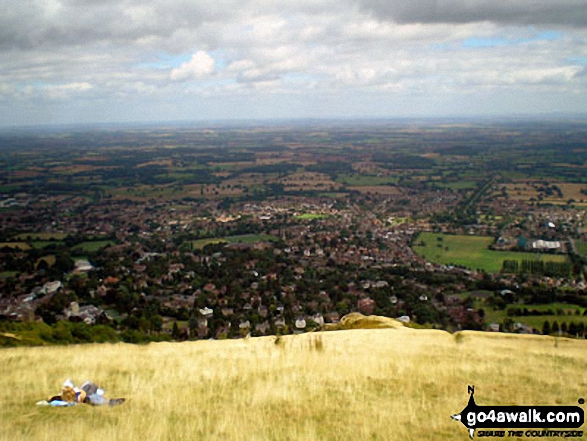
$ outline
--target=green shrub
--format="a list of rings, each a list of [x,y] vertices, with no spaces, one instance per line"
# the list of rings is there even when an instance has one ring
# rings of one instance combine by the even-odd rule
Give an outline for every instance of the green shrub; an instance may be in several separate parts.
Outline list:
[[[130,343],[135,343],[133,344],[142,343],[148,343],[150,339],[139,331],[130,329],[128,329],[119,334],[123,342]]]
[[[73,342],[74,338],[72,334],[72,327],[70,323],[64,321],[60,321],[56,323],[53,329],[53,338],[55,342],[62,343],[66,343],[68,344]]]
[[[105,343],[109,342],[111,343],[115,343],[120,341],[120,337],[116,331],[112,328],[106,325],[96,325],[91,328],[91,341],[97,343]]]

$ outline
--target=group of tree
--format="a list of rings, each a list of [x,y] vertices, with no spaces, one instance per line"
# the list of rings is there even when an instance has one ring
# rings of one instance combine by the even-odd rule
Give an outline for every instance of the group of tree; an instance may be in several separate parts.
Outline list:
[[[552,322],[552,324],[548,321],[544,321],[542,328],[542,335],[562,335],[566,336],[582,338],[586,337],[586,328],[584,322],[577,323],[573,321],[568,324],[564,321],[560,325],[556,320]]]
[[[541,275],[549,277],[567,277],[571,273],[572,267],[571,263],[567,262],[558,262],[538,260],[530,260],[526,259],[522,260],[514,260],[508,259],[503,261],[502,270],[503,272],[517,274],[528,274]]]

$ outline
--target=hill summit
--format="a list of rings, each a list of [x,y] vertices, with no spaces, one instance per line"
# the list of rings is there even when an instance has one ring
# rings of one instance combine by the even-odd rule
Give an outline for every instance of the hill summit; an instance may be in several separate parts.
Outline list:
[[[343,319],[338,331],[229,340],[133,345],[123,343],[0,349],[0,401],[4,404],[0,417],[0,440],[60,439],[66,426],[69,437],[88,440],[269,440],[466,440],[468,435],[461,424],[451,420],[450,416],[461,411],[467,403],[467,385],[474,385],[477,403],[481,405],[575,405],[585,395],[587,354],[586,340],[466,331],[452,335],[444,331],[411,329],[392,319],[352,314]],[[67,377],[79,384],[88,379],[99,383],[109,395],[127,397],[125,405],[115,408],[99,408],[83,405],[62,409],[35,406],[36,402],[58,392]]]

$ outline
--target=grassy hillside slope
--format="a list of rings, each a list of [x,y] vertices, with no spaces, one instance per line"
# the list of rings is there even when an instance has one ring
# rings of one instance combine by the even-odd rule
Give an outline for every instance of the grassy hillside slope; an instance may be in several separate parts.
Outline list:
[[[151,344],[147,346],[117,344],[5,349],[0,351],[0,439],[12,441],[70,439],[97,440],[327,440],[468,440],[464,426],[450,419],[450,415],[463,409],[467,402],[467,384],[475,384],[477,404],[576,404],[579,397],[587,398],[587,341],[546,337],[464,332],[454,335],[442,331],[393,328],[326,332],[280,337],[267,337],[241,340]],[[89,378],[102,385],[110,397],[125,396],[129,401],[120,407],[91,407],[83,404],[72,408],[52,408],[36,406],[35,402],[57,392],[67,377],[79,383]]]

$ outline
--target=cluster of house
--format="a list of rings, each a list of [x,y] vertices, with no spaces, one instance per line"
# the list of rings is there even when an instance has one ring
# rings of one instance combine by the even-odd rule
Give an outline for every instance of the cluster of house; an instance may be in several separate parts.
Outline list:
[[[425,217],[407,222],[398,219],[412,214],[414,203],[420,204],[422,213],[439,212],[460,201],[460,197],[451,191],[430,190],[425,192],[405,193],[393,197],[372,211],[366,212],[356,204],[341,207],[328,198],[290,197],[255,203],[241,203],[220,211],[216,202],[202,201],[197,207],[190,202],[158,202],[156,206],[117,200],[87,205],[81,198],[61,196],[31,199],[22,210],[36,223],[27,227],[30,231],[75,232],[79,235],[115,234],[118,244],[107,251],[116,263],[116,273],[102,281],[95,291],[97,298],[103,297],[122,280],[131,280],[131,288],[137,292],[149,291],[167,308],[193,310],[196,294],[192,288],[193,272],[187,271],[180,261],[178,248],[171,240],[177,233],[210,232],[230,228],[244,218],[285,241],[286,245],[273,250],[276,255],[282,253],[291,261],[297,262],[292,268],[297,280],[302,280],[312,268],[325,268],[332,264],[353,266],[360,269],[405,266],[415,271],[455,275],[468,280],[478,280],[485,276],[475,271],[429,263],[414,253],[409,244],[416,232],[433,228]],[[326,322],[336,322],[341,316],[332,306],[314,314],[304,314],[303,302],[320,301],[329,294],[318,293],[314,299],[296,299],[295,287],[283,287],[284,294],[294,298],[288,320],[280,309],[283,305],[277,305],[277,311],[270,311],[265,298],[255,298],[253,284],[247,299],[238,305],[223,304],[209,305],[199,310],[198,329],[205,336],[213,316],[224,317],[228,327],[231,317],[254,310],[261,319],[256,324],[245,318],[238,322],[239,329],[256,331],[261,334],[286,327],[298,331]],[[35,309],[63,287],[59,281],[49,281],[32,289],[24,289],[30,282],[15,285],[16,291],[0,297],[0,315],[17,320],[35,320]],[[436,304],[432,297],[439,287],[422,286],[420,300],[446,312],[455,323],[482,323],[483,319],[476,312],[456,303]],[[357,301],[351,307],[365,314],[373,314],[378,306],[369,293],[370,288],[385,289],[387,281],[374,280],[349,288]],[[73,304],[67,306],[60,317],[92,324],[105,312],[96,306]],[[534,241],[537,248],[558,249],[562,246],[556,235],[562,232],[546,224],[547,212],[535,212],[530,224],[550,233],[553,240]],[[160,257],[168,261],[164,272],[155,276],[149,274],[150,260]],[[87,273],[95,269],[90,259],[78,259],[73,273]],[[386,206],[394,203],[399,196],[411,200],[404,210],[394,211],[392,217]],[[558,287],[563,286],[579,287],[581,281],[543,278],[546,282]],[[266,243],[250,244],[228,244],[228,248],[240,247],[273,248]],[[495,233],[495,225],[475,225],[477,233]],[[222,288],[203,286],[202,290],[213,295],[222,294]],[[519,228],[512,224],[504,228],[504,237],[516,233]],[[149,249],[147,243],[156,240],[165,245],[156,251]],[[506,275],[495,276],[506,286],[515,281]],[[8,228],[16,220],[0,213]],[[579,221],[569,213],[568,225],[577,226]],[[194,256],[195,260],[202,262],[211,256]],[[22,274],[19,281],[23,282],[34,275]],[[549,214],[558,226],[561,219]],[[58,216],[57,212],[68,212],[71,216]],[[305,220],[299,213],[312,214]],[[401,307],[401,300],[392,295],[397,303]],[[127,256],[133,256],[129,265]]]

